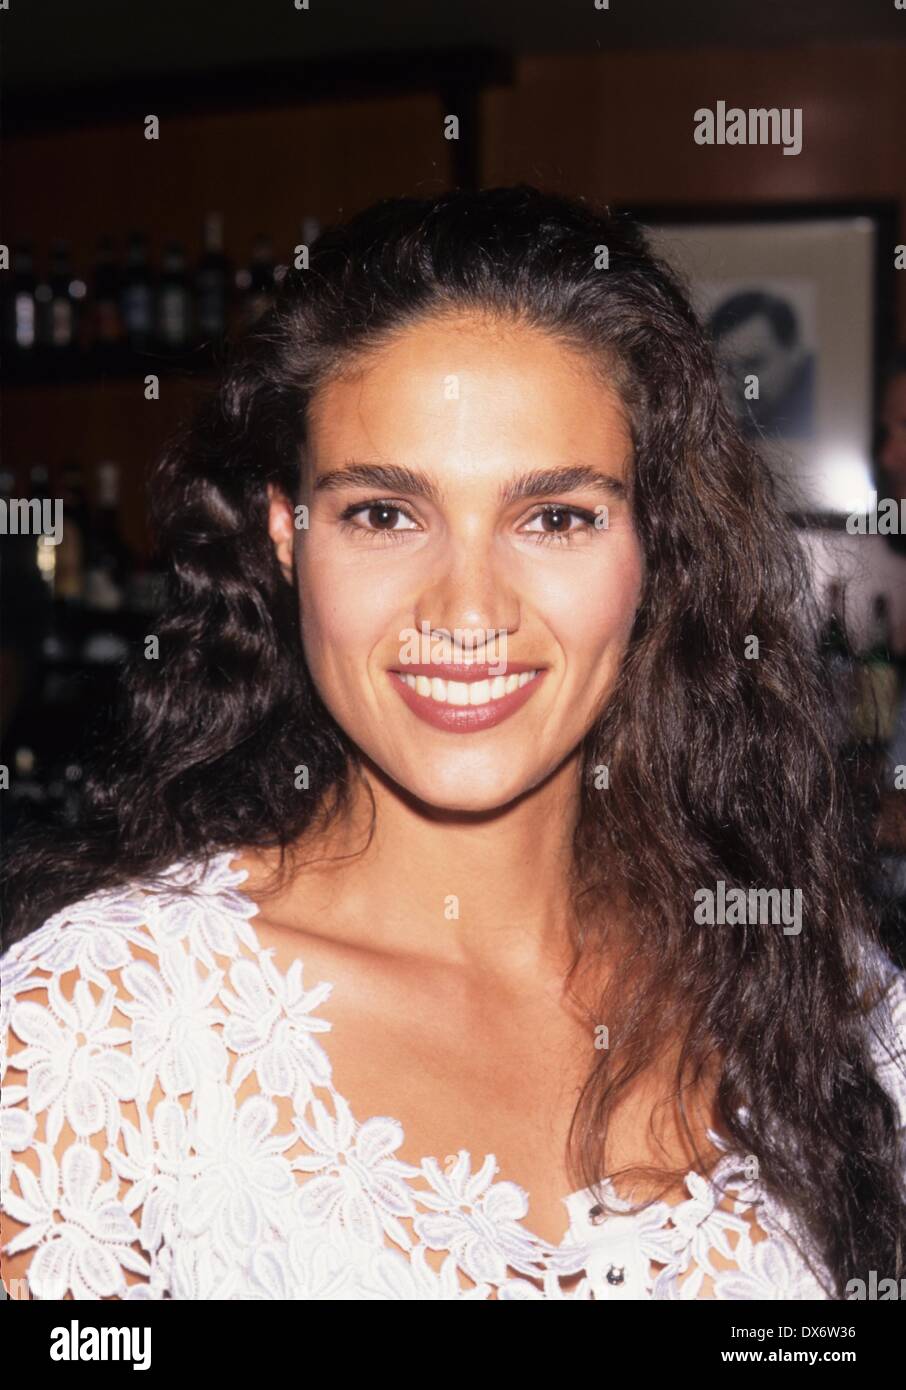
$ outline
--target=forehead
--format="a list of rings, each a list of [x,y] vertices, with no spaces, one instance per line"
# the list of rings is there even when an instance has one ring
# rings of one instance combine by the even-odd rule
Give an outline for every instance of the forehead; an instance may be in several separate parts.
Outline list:
[[[629,421],[614,376],[588,354],[534,327],[475,315],[459,314],[425,319],[395,332],[388,341],[356,357],[345,371],[317,390],[309,406],[309,442],[316,464],[352,450],[388,455],[398,461],[409,452],[422,462],[437,462],[481,448],[483,456],[530,452],[533,458],[555,454],[625,453],[630,439]]]

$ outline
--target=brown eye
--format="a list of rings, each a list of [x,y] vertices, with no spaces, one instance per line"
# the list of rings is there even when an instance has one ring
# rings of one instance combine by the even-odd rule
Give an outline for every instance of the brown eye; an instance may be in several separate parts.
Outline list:
[[[396,537],[405,531],[418,530],[418,526],[402,505],[376,501],[371,501],[352,505],[343,512],[340,519],[345,526],[372,536],[380,535]]]
[[[583,509],[552,504],[541,508],[530,520],[524,530],[539,543],[572,543],[581,536],[585,536],[594,528],[595,516]]]
[[[374,525],[376,529],[394,529],[395,520],[401,515],[399,508],[377,505],[369,508],[367,515],[370,524]]]

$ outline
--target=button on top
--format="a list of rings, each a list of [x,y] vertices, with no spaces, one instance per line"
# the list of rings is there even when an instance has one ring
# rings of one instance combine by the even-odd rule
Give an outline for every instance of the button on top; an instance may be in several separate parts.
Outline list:
[[[594,1193],[584,1192],[566,1200],[571,1218],[570,1236],[587,1247],[587,1254],[585,1270],[594,1298],[599,1300],[642,1299],[647,1296],[651,1263],[640,1247],[636,1213],[609,1212],[602,1203],[594,1201]]]

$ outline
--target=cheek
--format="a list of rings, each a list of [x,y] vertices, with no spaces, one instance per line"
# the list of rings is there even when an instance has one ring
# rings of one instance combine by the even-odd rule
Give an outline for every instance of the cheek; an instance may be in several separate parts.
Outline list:
[[[599,565],[569,573],[564,565],[562,574],[549,577],[541,603],[546,620],[569,656],[570,651],[591,665],[624,647],[631,631],[641,594],[644,567],[640,548],[636,540],[628,537],[611,547]]]
[[[327,548],[303,544],[297,563],[300,623],[307,658],[311,669],[330,670],[353,664],[361,671],[363,661],[378,642],[385,641],[397,617],[388,586],[375,583],[366,566],[354,563],[339,563]]]

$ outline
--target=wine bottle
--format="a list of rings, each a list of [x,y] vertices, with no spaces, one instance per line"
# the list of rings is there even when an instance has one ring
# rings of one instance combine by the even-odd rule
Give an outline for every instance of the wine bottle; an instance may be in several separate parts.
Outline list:
[[[66,763],[63,769],[61,781],[62,785],[59,797],[60,818],[64,824],[71,826],[78,824],[82,812],[84,771],[80,763],[75,759]]]
[[[126,588],[133,568],[132,552],[121,536],[119,522],[120,478],[118,465],[114,462],[106,461],[99,464],[97,470],[97,504],[88,540],[84,593],[86,607],[101,611],[116,611],[123,607]]]
[[[249,268],[240,271],[237,275],[237,284],[242,292],[242,306],[240,316],[240,329],[246,329],[255,323],[271,304],[274,287],[274,261],[271,240],[263,234],[259,234],[254,241]]]
[[[46,511],[45,503],[54,501],[50,495],[48,468],[39,464],[31,467],[29,474],[29,499],[37,504],[37,526],[32,528],[32,543],[34,547],[35,565],[45,584],[49,595],[53,595],[56,564],[56,546],[42,533],[43,522]]]
[[[232,269],[223,249],[223,218],[219,212],[208,212],[204,224],[204,252],[197,266],[195,280],[197,333],[200,340],[206,342],[219,340],[227,333],[231,307]]]
[[[124,328],[121,309],[121,292],[120,274],[115,260],[111,238],[104,236],[98,239],[93,281],[93,294],[90,317],[90,340],[92,346],[106,352],[112,350],[121,345],[124,337]]]
[[[156,301],[156,331],[159,345],[166,350],[177,351],[187,347],[191,337],[192,304],[183,246],[177,241],[168,241],[164,250],[161,275],[158,283]]]
[[[59,607],[55,602],[57,581],[58,545],[55,541],[41,532],[32,536],[36,568],[44,583],[48,601],[45,607],[40,648],[43,661],[54,662],[68,659],[72,653],[66,627],[62,621]],[[48,469],[43,465],[36,465],[31,468],[29,478],[30,498],[37,502],[42,526],[45,515],[45,502],[53,504],[55,499],[51,498]]]
[[[67,609],[79,606],[84,598],[84,580],[85,550],[88,526],[88,513],[81,471],[77,463],[71,462],[63,469],[63,522],[62,537],[57,547],[55,574],[55,596]]]
[[[11,281],[8,293],[4,301],[3,341],[5,346],[16,352],[30,352],[35,349],[37,341],[36,318],[36,284],[31,244],[22,242],[13,251]]]
[[[37,775],[36,759],[33,750],[26,746],[20,746],[15,750],[13,764],[13,775],[11,780],[10,793],[11,800],[18,807],[25,806],[33,808],[42,808],[47,800],[45,788]]]
[[[126,263],[121,292],[121,310],[126,333],[130,346],[137,350],[147,349],[151,344],[154,327],[154,306],[153,279],[147,259],[147,238],[138,232],[130,236]]]
[[[70,351],[76,347],[81,303],[85,295],[85,283],[74,276],[71,266],[69,244],[64,241],[57,241],[51,251],[49,277],[36,288],[38,307],[37,335],[39,345],[57,352]]]

